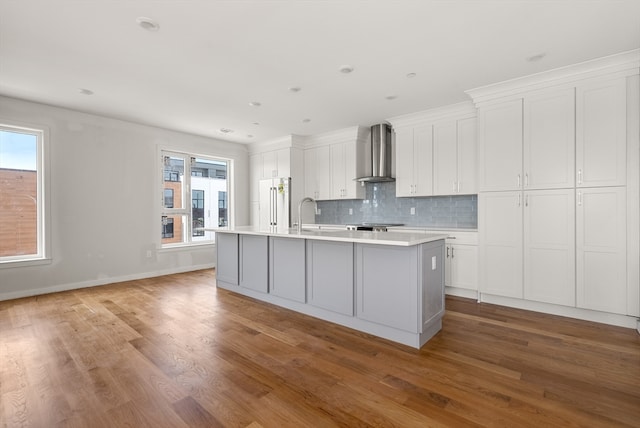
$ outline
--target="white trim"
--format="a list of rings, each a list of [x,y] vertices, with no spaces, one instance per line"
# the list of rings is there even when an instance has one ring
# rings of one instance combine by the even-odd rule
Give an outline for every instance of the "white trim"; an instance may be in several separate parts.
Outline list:
[[[636,317],[590,310],[565,306],[530,301],[514,298],[493,295],[483,292],[479,301],[483,303],[488,303],[503,306],[549,314],[605,324],[635,329],[638,321]]]
[[[640,66],[640,48],[625,52],[550,70],[472,89],[465,91],[473,100],[476,105],[488,102],[497,98],[502,98],[516,95],[533,90],[537,90],[560,85],[570,85],[580,80],[604,77],[610,78],[617,74],[623,76],[637,74]]]
[[[215,263],[209,263],[205,264],[189,266],[135,274],[104,278],[54,286],[35,289],[24,290],[4,293],[0,293],[0,301],[10,300],[52,293],[79,289],[99,286],[162,276],[199,270],[215,268]],[[215,284],[212,280],[212,286]]]
[[[446,286],[445,289],[445,294],[448,295],[466,298],[477,300],[478,298],[478,294],[477,290],[464,289],[462,288]]]
[[[355,126],[339,130],[308,136],[305,142],[305,148],[324,146],[339,143],[353,141],[363,141],[369,136],[369,129],[362,126]]]
[[[469,101],[459,103],[450,105],[394,117],[386,120],[395,127],[401,127],[414,126],[426,123],[431,123],[439,121],[457,119],[463,119],[476,117],[477,113],[473,102]]]

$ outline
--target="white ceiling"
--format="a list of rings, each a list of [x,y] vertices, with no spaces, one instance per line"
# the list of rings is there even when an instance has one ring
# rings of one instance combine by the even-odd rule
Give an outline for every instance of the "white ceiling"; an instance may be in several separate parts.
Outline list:
[[[242,143],[257,142],[293,134],[308,135],[359,125],[367,126],[396,116],[468,100],[464,90],[629,50],[640,48],[640,0],[278,0],[0,0],[0,94]],[[142,16],[154,19],[161,26],[157,32],[144,31],[135,20]],[[344,64],[355,69],[350,75],[338,72]],[[542,60],[530,62],[525,58],[544,53]],[[92,90],[94,95],[82,95],[80,88]],[[296,94],[287,89],[295,86],[302,88]],[[261,103],[260,108],[248,105],[253,100]],[[221,128],[232,129],[233,133],[220,133]]]

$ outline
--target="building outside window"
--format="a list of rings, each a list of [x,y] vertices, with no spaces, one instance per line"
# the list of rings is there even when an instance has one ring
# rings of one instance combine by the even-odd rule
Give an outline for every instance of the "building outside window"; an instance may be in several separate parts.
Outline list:
[[[169,151],[162,151],[161,157],[163,182],[162,186],[163,192],[162,219],[162,246],[166,247],[207,242],[213,242],[215,233],[203,229],[218,227],[221,223],[228,225],[228,209],[225,195],[225,210],[221,213],[219,206],[219,192],[227,194],[229,185],[227,177],[229,166],[228,160]]]
[[[0,124],[0,263],[18,262],[45,259],[45,223],[44,164],[44,131],[40,130]]]

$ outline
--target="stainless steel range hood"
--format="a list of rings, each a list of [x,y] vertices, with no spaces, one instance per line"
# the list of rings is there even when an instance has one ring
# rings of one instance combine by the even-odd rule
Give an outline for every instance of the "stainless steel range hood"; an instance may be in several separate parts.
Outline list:
[[[387,124],[379,124],[371,127],[370,138],[365,147],[365,176],[354,179],[361,182],[386,182],[395,181],[395,178],[391,176],[391,154],[392,156],[391,140],[392,136],[391,131],[391,126]]]

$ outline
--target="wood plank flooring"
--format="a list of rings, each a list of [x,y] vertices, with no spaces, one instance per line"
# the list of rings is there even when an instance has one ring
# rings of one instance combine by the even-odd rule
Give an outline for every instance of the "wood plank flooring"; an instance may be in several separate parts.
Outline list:
[[[419,351],[215,288],[215,271],[206,270],[10,301],[0,302],[0,427],[431,427],[495,426],[500,427],[640,427],[640,335],[631,330],[490,305],[447,296],[443,330]]]

